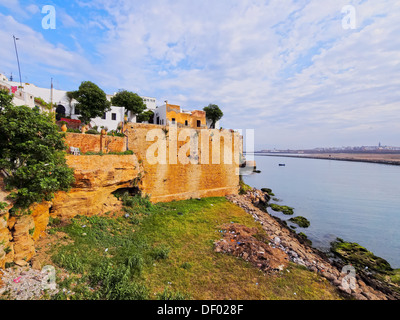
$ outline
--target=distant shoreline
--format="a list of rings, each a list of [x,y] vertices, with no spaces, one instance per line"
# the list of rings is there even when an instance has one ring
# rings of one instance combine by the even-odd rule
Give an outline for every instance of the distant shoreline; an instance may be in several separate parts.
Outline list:
[[[326,154],[296,154],[290,155],[288,154],[254,153],[255,156],[267,156],[284,157],[301,158],[316,159],[329,160],[346,161],[361,162],[382,164],[391,165],[400,165],[400,154],[364,154],[348,153]]]

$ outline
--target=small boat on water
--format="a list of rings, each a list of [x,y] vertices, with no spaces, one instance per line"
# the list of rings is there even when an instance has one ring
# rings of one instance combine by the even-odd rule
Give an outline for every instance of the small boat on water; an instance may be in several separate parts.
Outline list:
[[[285,164],[280,163],[279,166],[285,166]]]

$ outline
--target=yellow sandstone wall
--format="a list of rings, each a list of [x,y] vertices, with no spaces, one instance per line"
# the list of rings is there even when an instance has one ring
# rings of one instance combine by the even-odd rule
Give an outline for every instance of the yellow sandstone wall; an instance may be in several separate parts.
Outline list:
[[[128,137],[128,148],[134,152],[144,169],[144,173],[139,186],[143,193],[150,195],[153,202],[166,202],[168,201],[210,196],[224,196],[228,194],[237,194],[239,184],[238,163],[234,158],[233,150],[239,150],[241,143],[241,139],[232,139],[229,148],[232,153],[231,159],[231,163],[226,164],[224,160],[223,141],[220,142],[221,152],[219,158],[219,164],[212,163],[213,152],[212,143],[212,137],[202,140],[202,136],[201,132],[207,129],[193,130],[197,133],[199,141],[196,153],[201,164],[183,163],[176,158],[177,151],[189,156],[189,150],[185,151],[188,147],[188,139],[184,141],[178,141],[175,147],[172,141],[173,132],[168,131],[165,142],[166,142],[166,163],[158,163],[154,164],[148,157],[149,152],[158,140],[158,137],[153,141],[146,141],[146,137],[151,130],[172,130],[169,127],[149,124],[135,124],[131,123],[126,126],[126,133]],[[205,157],[206,153],[200,145],[208,145],[209,151],[208,157]],[[177,128],[176,135],[179,136],[184,128]],[[208,164],[200,160],[208,158]],[[159,156],[157,149],[153,154]],[[193,162],[197,158],[191,158]],[[170,150],[172,157],[169,157]]]
[[[230,132],[224,131],[231,140],[227,139],[228,152],[225,159],[223,140],[219,141],[217,137],[220,131],[203,129],[197,130],[191,129],[191,133],[198,135],[199,143],[190,156],[188,139],[174,143],[174,134],[178,137],[188,130],[183,128],[174,129],[150,124],[128,124],[126,128],[128,147],[136,154],[132,155],[93,155],[67,156],[67,165],[74,169],[75,183],[69,192],[57,192],[53,201],[32,205],[32,215],[19,217],[11,217],[8,212],[9,207],[0,214],[0,268],[4,267],[6,262],[13,261],[19,265],[23,265],[35,255],[34,242],[44,235],[50,217],[70,218],[79,215],[96,215],[102,213],[119,211],[122,205],[112,193],[120,188],[132,187],[139,181],[138,187],[146,194],[150,194],[152,202],[163,202],[201,197],[220,196],[238,193],[239,179],[238,160],[234,151],[241,150],[241,139],[234,139]],[[166,163],[153,163],[148,155],[150,149],[156,157],[163,152],[153,146],[159,140],[149,141],[145,138],[155,129],[159,133],[169,129],[168,134],[162,138],[166,144]],[[86,143],[88,150],[94,151],[100,137],[67,133],[67,141],[76,143]],[[4,183],[0,178],[0,201],[5,201],[8,194],[4,189]],[[216,152],[218,144],[221,152]],[[182,158],[189,163],[181,163]],[[204,131],[211,135],[203,136]],[[125,139],[121,138],[118,143]]]
[[[97,135],[87,134],[73,133],[67,132],[65,140],[66,144],[70,147],[80,148],[82,154],[90,151],[95,152],[99,152],[101,151],[105,153],[112,152],[122,152],[126,150],[126,138],[122,137],[116,137],[105,135]]]
[[[76,181],[72,189],[68,192],[57,192],[54,199],[50,202],[35,203],[29,208],[32,214],[15,217],[10,215],[8,211],[13,205],[6,199],[9,193],[5,191],[4,180],[0,176],[0,200],[11,204],[0,213],[0,268],[4,268],[6,263],[13,262],[22,267],[35,256],[35,242],[44,235],[50,216],[54,217],[69,218],[79,215],[95,215],[107,212],[113,212],[121,210],[121,202],[111,193],[120,188],[130,187],[141,171],[139,164],[134,155],[109,155],[99,156],[95,155],[87,156],[83,155],[77,156],[67,155],[67,165],[74,169],[74,174]]]
[[[51,216],[72,217],[76,215],[94,215],[111,211],[115,211],[119,209],[120,203],[112,193],[120,188],[132,187],[133,182],[141,172],[140,166],[134,155],[109,155],[99,156],[95,155],[87,156],[75,156],[71,155],[67,157],[67,165],[74,169],[75,183],[69,192],[58,192],[53,200],[51,212]]]

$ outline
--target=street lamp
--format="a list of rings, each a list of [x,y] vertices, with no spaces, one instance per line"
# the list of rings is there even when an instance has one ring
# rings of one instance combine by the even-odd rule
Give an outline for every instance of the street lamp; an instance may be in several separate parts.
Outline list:
[[[16,54],[18,66],[19,72],[20,82],[21,90],[22,88],[22,80],[20,68],[19,58],[18,55],[16,43],[16,40],[19,40],[19,38],[17,38],[13,35],[14,42]]]

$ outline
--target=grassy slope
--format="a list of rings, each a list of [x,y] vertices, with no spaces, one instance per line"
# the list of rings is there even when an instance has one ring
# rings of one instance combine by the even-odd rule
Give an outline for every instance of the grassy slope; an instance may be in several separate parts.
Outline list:
[[[53,258],[55,263],[71,272],[87,275],[79,280],[66,280],[60,285],[77,292],[76,298],[83,299],[104,297],[121,299],[130,298],[158,299],[165,290],[178,294],[174,298],[211,299],[334,299],[340,298],[333,287],[324,279],[313,273],[292,264],[289,268],[276,275],[266,275],[246,262],[238,258],[213,251],[213,242],[222,236],[218,227],[226,223],[235,222],[262,230],[260,225],[254,221],[250,215],[240,208],[230,203],[224,198],[208,198],[200,200],[189,200],[158,204],[147,210],[149,214],[132,215],[135,210],[130,209],[130,218],[86,217],[75,218],[72,224],[56,229],[67,233],[73,241],[71,245],[55,247]],[[96,285],[96,281],[103,278],[111,279],[107,284],[113,288],[102,289],[102,285]],[[118,281],[120,274],[127,274],[126,270],[130,270],[123,283]],[[112,269],[104,271],[104,265],[108,262],[113,263]],[[129,261],[129,257],[134,257],[134,267],[128,269]],[[88,292],[86,282],[96,289]],[[139,286],[125,288],[125,282]],[[109,276],[110,270],[116,273]],[[115,290],[114,286],[122,289]],[[73,282],[79,284],[74,287]],[[66,298],[61,295],[57,298]]]

